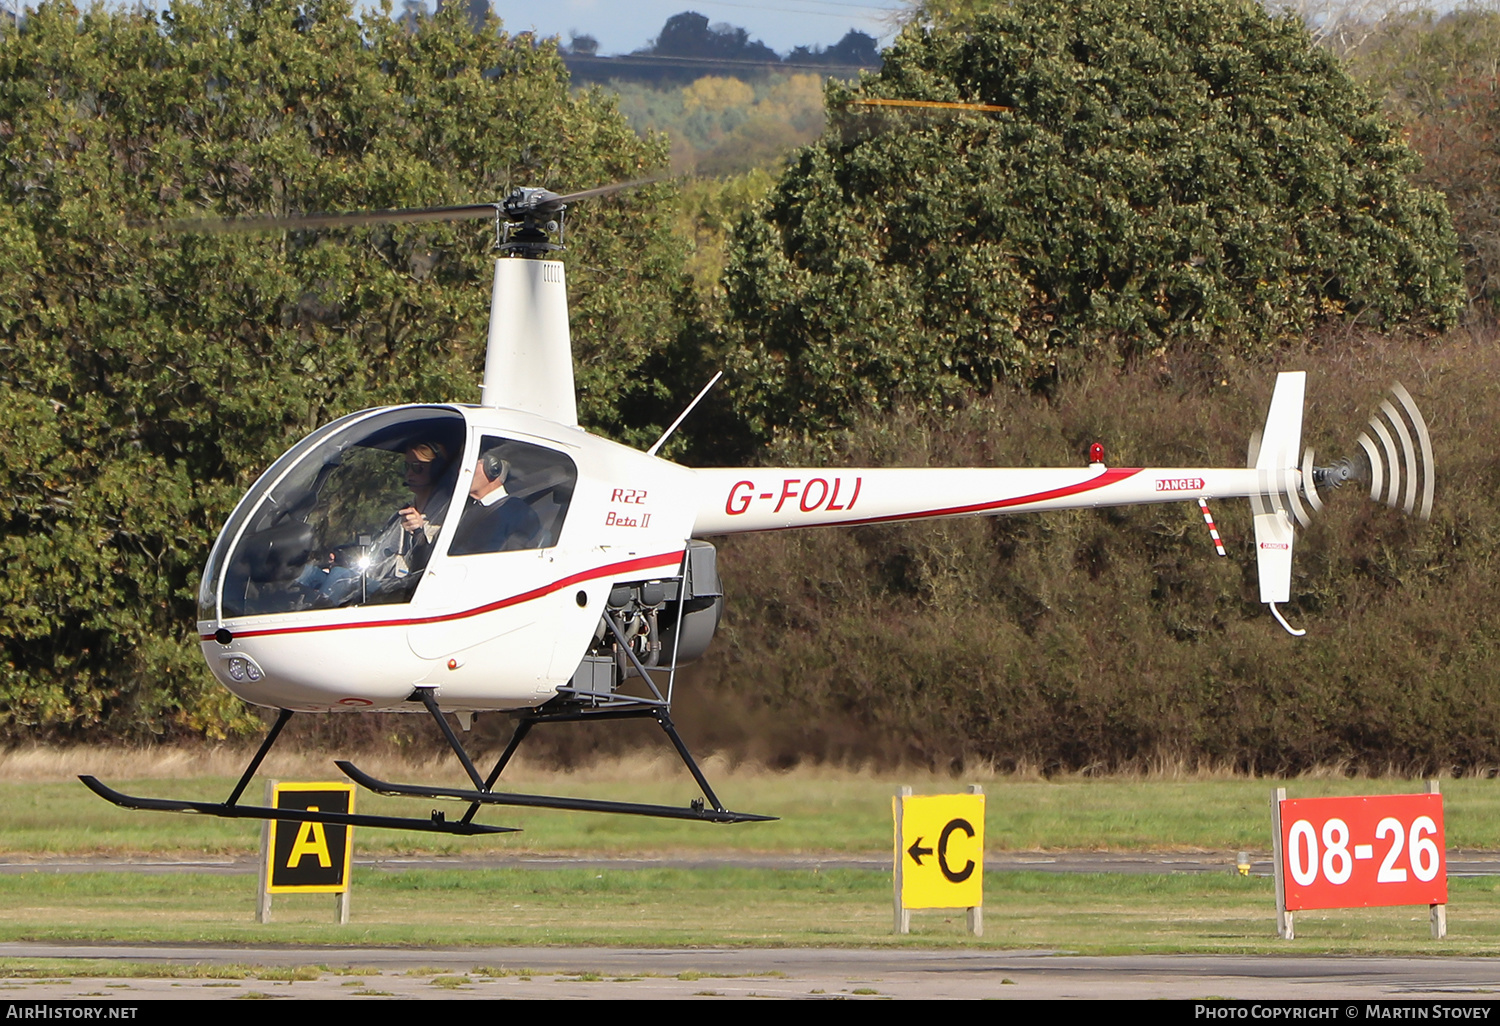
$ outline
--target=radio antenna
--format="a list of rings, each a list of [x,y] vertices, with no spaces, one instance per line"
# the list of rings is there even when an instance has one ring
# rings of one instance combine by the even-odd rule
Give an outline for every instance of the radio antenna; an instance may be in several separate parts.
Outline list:
[[[647,455],[655,456],[662,446],[723,375],[723,370],[717,372],[713,377],[658,439],[647,451]]]

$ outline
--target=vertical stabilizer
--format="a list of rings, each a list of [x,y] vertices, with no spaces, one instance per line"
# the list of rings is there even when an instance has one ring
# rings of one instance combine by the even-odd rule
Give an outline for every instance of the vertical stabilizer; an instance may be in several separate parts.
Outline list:
[[[1289,601],[1294,541],[1294,524],[1288,508],[1296,502],[1300,481],[1299,461],[1306,372],[1285,372],[1279,374],[1261,437],[1259,451],[1253,458],[1254,469],[1258,471],[1260,494],[1252,497],[1260,595],[1261,601],[1268,604],[1279,622],[1292,634],[1302,634],[1286,623],[1275,605]]]
[[[1281,486],[1281,476],[1285,470],[1297,468],[1299,462],[1306,373],[1300,371],[1279,373],[1264,427],[1259,454],[1255,461],[1255,469],[1273,473],[1276,481],[1271,490]]]
[[[518,258],[500,258],[496,262],[481,405],[525,411],[568,426],[577,426],[577,415],[564,269],[559,261]]]

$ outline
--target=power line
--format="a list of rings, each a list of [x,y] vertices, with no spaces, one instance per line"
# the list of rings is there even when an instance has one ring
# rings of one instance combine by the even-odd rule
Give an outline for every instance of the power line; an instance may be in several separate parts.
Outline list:
[[[886,13],[895,13],[903,8],[902,4],[895,5],[845,2],[845,0],[782,0],[782,2],[803,3],[826,7],[845,8]],[[798,8],[775,7],[762,3],[740,2],[736,0],[699,0],[703,6],[725,6],[755,10],[775,11],[780,13],[819,14],[825,13]]]
[[[583,63],[597,62],[601,67],[632,65],[712,65],[717,66],[734,65],[764,69],[774,69],[805,72],[875,70],[879,64],[868,65],[820,63],[811,61],[803,62],[779,59],[756,60],[744,58],[727,58],[678,55],[640,54],[625,54],[613,56],[586,54],[563,53],[564,61]]]

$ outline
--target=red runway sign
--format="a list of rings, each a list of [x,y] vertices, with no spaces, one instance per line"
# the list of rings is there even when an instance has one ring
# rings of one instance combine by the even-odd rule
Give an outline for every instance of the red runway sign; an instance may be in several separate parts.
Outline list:
[[[1447,883],[1442,797],[1436,794],[1286,800],[1279,803],[1283,881],[1286,910],[1413,905],[1447,905]]]

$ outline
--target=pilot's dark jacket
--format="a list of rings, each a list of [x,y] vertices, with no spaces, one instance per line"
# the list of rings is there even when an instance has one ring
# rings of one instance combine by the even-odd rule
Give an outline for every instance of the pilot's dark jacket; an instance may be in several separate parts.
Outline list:
[[[522,499],[507,495],[488,507],[472,497],[467,500],[461,521],[449,550],[450,555],[461,555],[535,548],[541,532],[541,525],[537,514]]]

